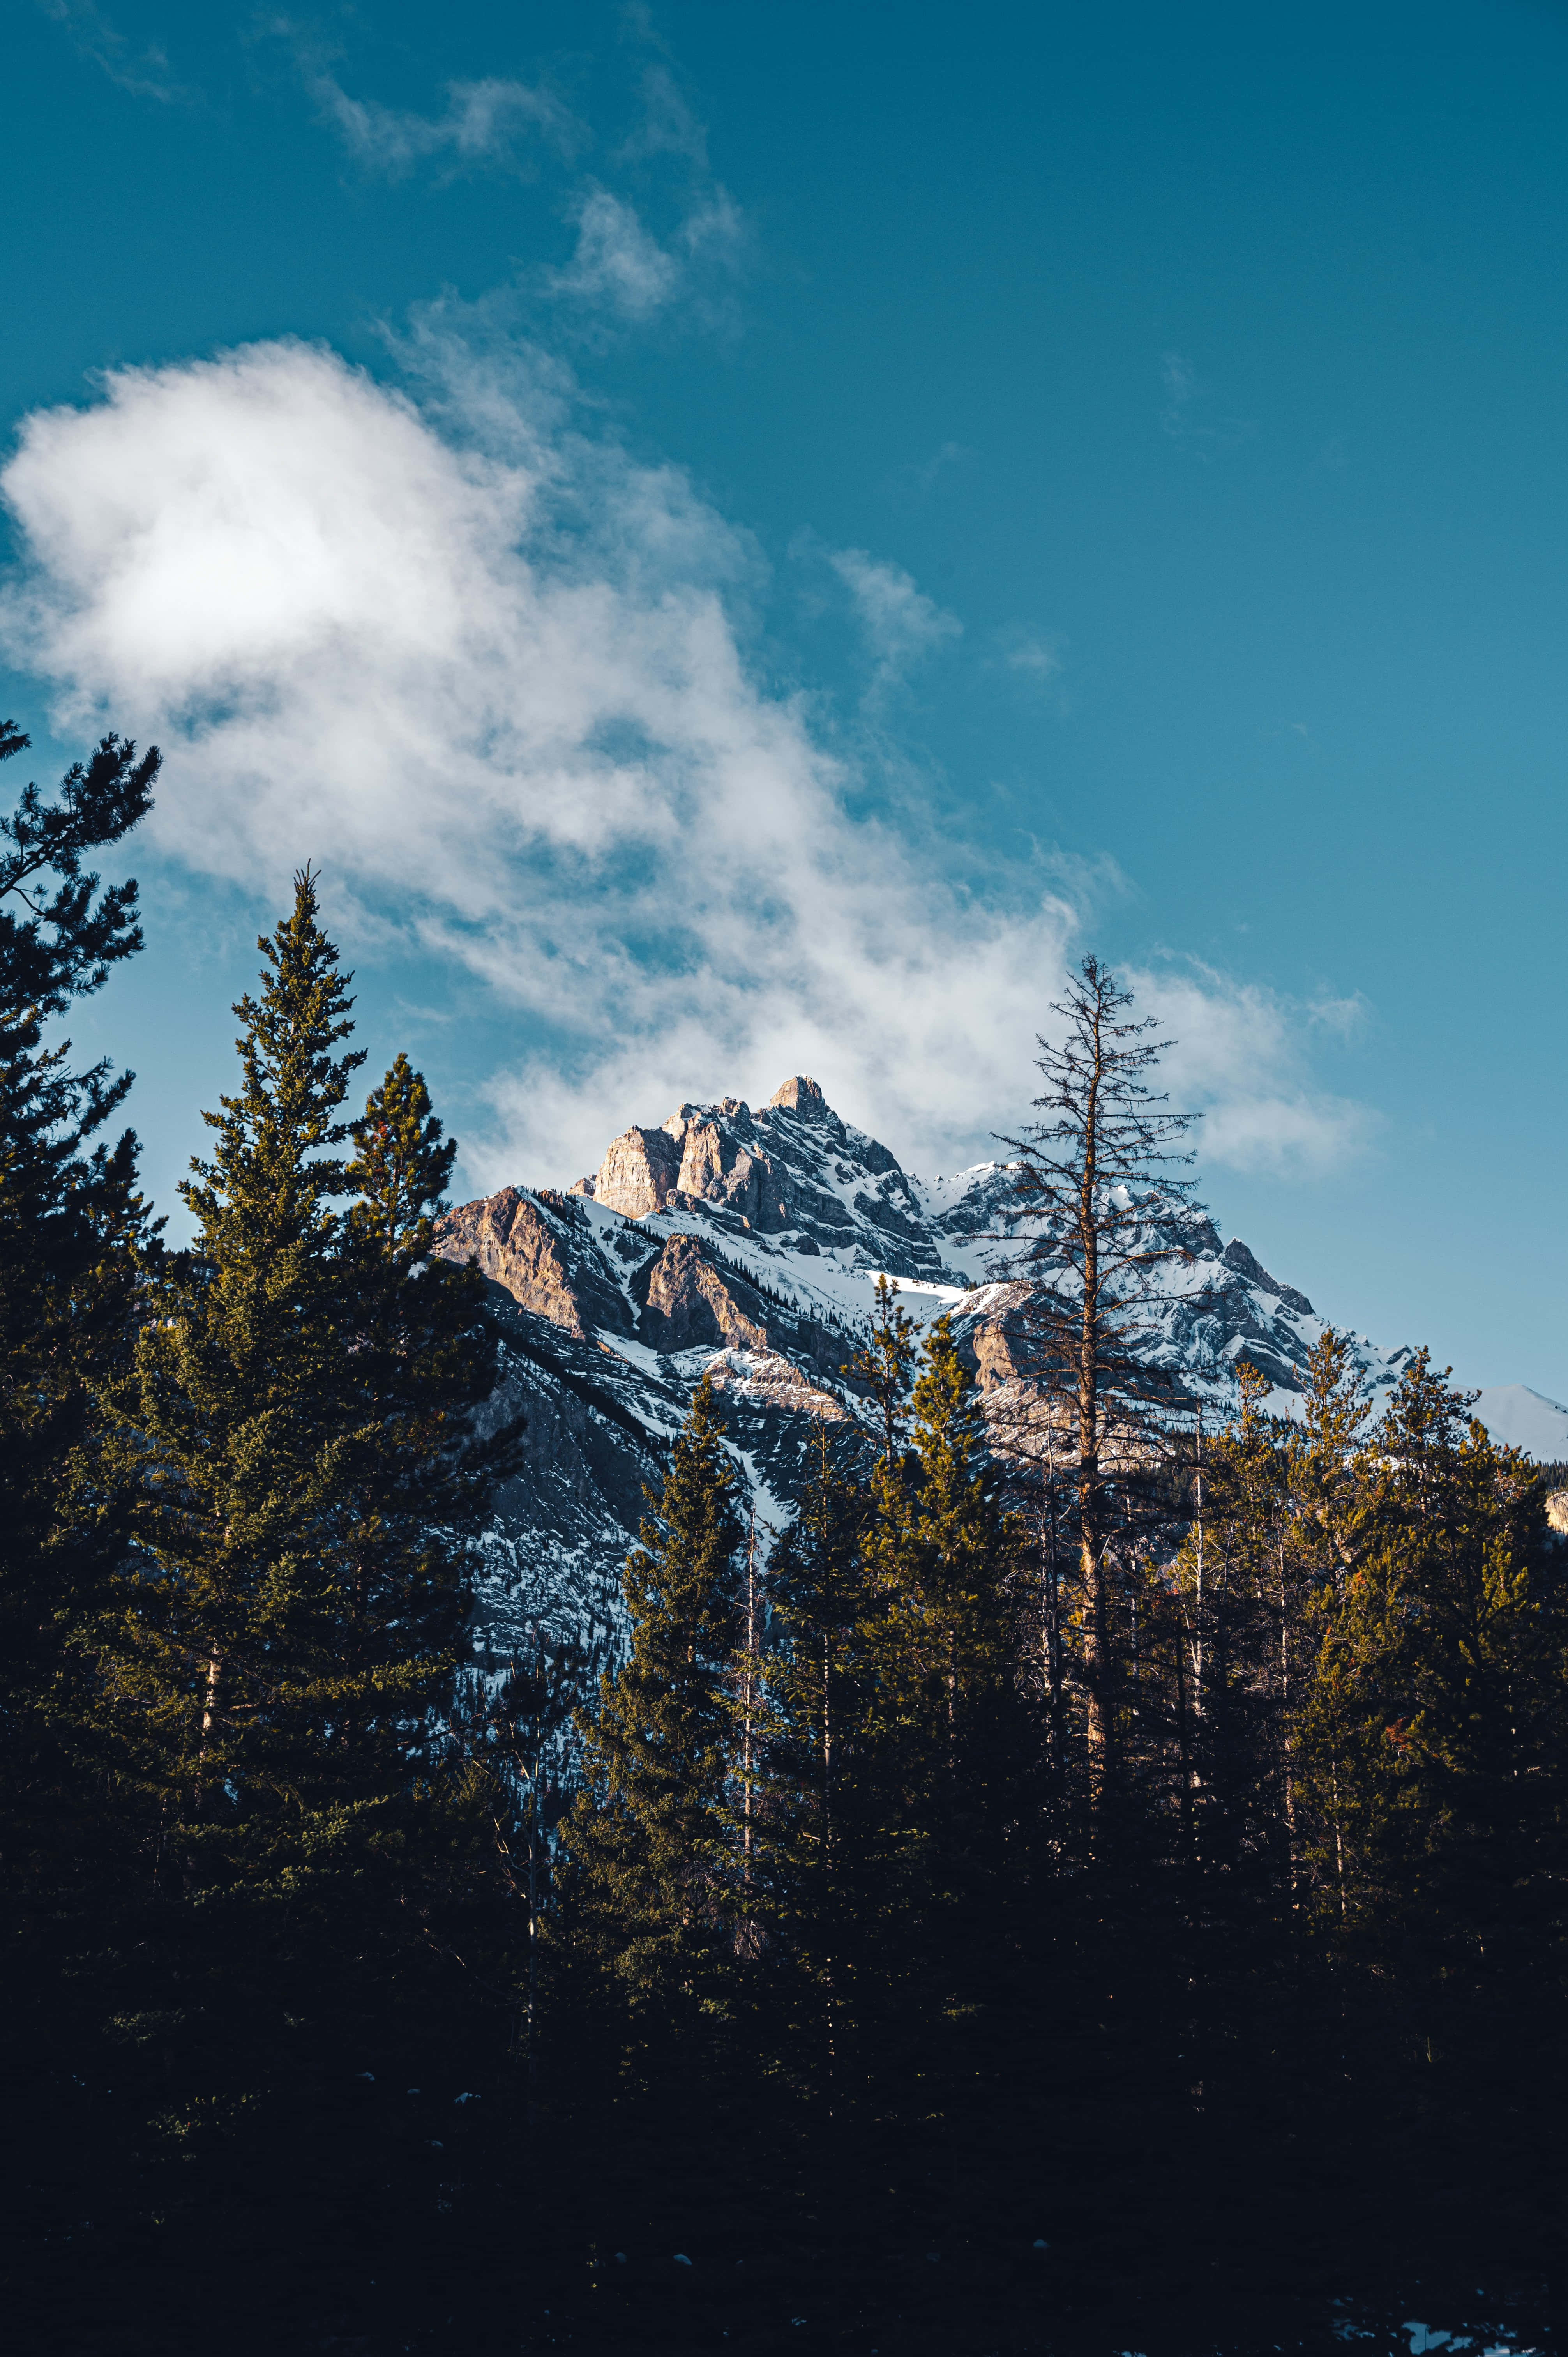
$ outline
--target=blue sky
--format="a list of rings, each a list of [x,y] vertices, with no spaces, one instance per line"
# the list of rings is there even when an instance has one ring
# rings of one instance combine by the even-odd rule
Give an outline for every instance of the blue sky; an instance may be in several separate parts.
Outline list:
[[[1568,1394],[1562,1092],[1568,22],[1557,8],[1064,9],[1043,6],[389,6],[278,14],[137,0],[14,0],[8,14],[0,704],[33,730],[43,776],[108,724],[164,742],[169,768],[153,833],[137,848],[149,949],[74,1026],[139,1072],[134,1110],[164,1206],[231,1068],[231,1000],[300,858],[322,861],[377,1067],[406,1044],[463,1141],[468,1188],[588,1168],[614,1130],[728,1087],[756,1096],[800,1067],[917,1168],[972,1159],[1024,1111],[1029,1045],[1065,960],[1099,947],[1180,1036],[1171,1084],[1204,1114],[1202,1178],[1219,1220],[1328,1315],[1392,1343],[1426,1340],[1467,1379]]]

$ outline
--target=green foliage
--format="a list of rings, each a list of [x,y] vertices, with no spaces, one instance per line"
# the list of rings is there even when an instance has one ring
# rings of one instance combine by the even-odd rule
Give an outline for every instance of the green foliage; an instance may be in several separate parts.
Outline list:
[[[898,1453],[906,1417],[905,1404],[916,1351],[914,1321],[897,1301],[898,1286],[881,1273],[875,1286],[875,1308],[866,1342],[859,1346],[841,1371],[873,1401],[883,1424],[885,1469],[891,1470]]]
[[[1475,1971],[1489,1950],[1492,1972],[1539,1932],[1541,1906],[1554,1906],[1552,1855],[1563,1815],[1563,1581],[1541,1514],[1542,1481],[1517,1452],[1498,1448],[1422,1351],[1412,1359],[1358,1470],[1367,1502],[1354,1567],[1316,1587],[1310,1623],[1316,1653],[1301,1721],[1302,1791],[1310,1813],[1316,1910],[1326,1932],[1358,1956],[1397,1943],[1409,1969]]]
[[[197,1251],[175,1257],[150,1286],[132,1377],[119,1392],[124,1465],[138,1487],[134,1527],[139,1551],[95,1637],[120,1767],[159,1823],[160,1872],[187,1892],[319,1906],[378,1864],[388,1872],[411,1853],[411,1833],[435,1791],[439,1719],[465,1613],[464,1559],[482,1484],[463,1447],[461,1418],[488,1391],[492,1371],[468,1277],[443,1268],[420,1270],[420,1179],[400,1186],[405,1226],[390,1239],[380,1218],[346,1218],[334,1207],[350,1183],[337,1151],[349,1133],[338,1114],[360,1054],[343,1052],[351,1003],[306,870],[297,878],[294,910],[266,940],[262,993],[240,1002],[242,1087],[209,1120],[218,1146],[183,1191],[200,1225]]]
[[[428,1254],[435,1219],[447,1208],[444,1199],[457,1149],[456,1140],[442,1141],[443,1124],[434,1114],[424,1076],[411,1069],[406,1054],[400,1053],[380,1088],[372,1092],[361,1118],[350,1126],[356,1151],[346,1176],[360,1195],[350,1218],[356,1232],[374,1237],[390,1257],[425,1257]]]
[[[1348,1337],[1321,1338],[1295,1419],[1269,1415],[1267,1379],[1243,1362],[1233,1415],[1184,1431],[1161,1371],[1133,1364],[1143,1246],[1122,1204],[1067,1232],[1063,1169],[1088,1170],[1070,1054],[1033,1146],[1062,1252],[1124,1254],[1093,1349],[1033,1394],[981,1394],[951,1319],[919,1333],[886,1279],[850,1374],[866,1415],[822,1422],[796,1512],[768,1559],[713,1383],[703,1383],[624,1573],[631,1647],[585,1714],[583,1655],[541,1631],[497,1680],[464,1662],[470,1559],[513,1436],[475,1437],[499,1371],[480,1278],[435,1252],[453,1157],[423,1077],[401,1055],[349,1124],[351,1000],[306,870],[241,1015],[241,1079],[187,1188],[197,1246],[166,1255],[135,1189],[134,1142],[92,1144],[126,1085],[42,1046],[41,1023],[135,946],[134,886],[99,896],[83,855],[134,823],[152,772],[111,738],[48,812],[34,793],[4,834],[0,883],[31,911],[0,931],[0,1640],[4,1640],[3,1850],[38,2087],[36,2128],[91,2051],[139,2093],[123,2182],[232,2153],[287,2176],[295,2129],[346,2050],[437,2055],[451,2083],[527,2090],[483,2149],[500,2216],[516,2128],[546,2110],[583,2154],[685,2143],[722,2169],[746,2120],[811,2169],[876,2147],[891,2191],[917,2150],[933,2196],[919,2243],[943,2246],[952,2190],[1051,2146],[1064,2206],[1082,2152],[1093,2205],[1114,2139],[1183,2152],[1229,2082],[1233,2118],[1253,2121],[1257,2082],[1295,2118],[1327,2088],[1320,2158],[1384,2115],[1447,2126],[1435,2090],[1481,2086],[1507,2120],[1525,2066],[1552,2088],[1568,1925],[1561,1897],[1568,1711],[1568,1549],[1546,1527],[1543,1469],[1495,1445],[1423,1352],[1377,1415]],[[1098,967],[1074,1002],[1114,1082],[1092,1151],[1157,1160],[1178,1128],[1144,1092],[1149,1049]],[[568,1374],[607,1417],[625,1408]],[[360,2171],[380,2201],[380,2145]]]
[[[725,1449],[717,1399],[705,1378],[672,1451],[663,1490],[625,1567],[624,1583],[631,1630],[630,1655],[617,1674],[603,1681],[598,1716],[583,1726],[585,1791],[565,1825],[573,1938],[579,1953],[591,1957],[645,2029],[655,2009],[672,2029],[688,2028],[717,1994],[736,1910],[734,1865],[726,1815],[732,1724],[727,1688],[739,1633],[739,1555],[745,1535],[736,1507],[737,1477]]]

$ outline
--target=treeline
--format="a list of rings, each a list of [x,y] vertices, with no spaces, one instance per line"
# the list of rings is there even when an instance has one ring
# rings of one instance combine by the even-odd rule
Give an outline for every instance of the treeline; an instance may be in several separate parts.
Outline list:
[[[1369,2001],[1383,2029],[1421,2054],[1484,2031],[1495,2007],[1551,2005],[1563,1969],[1563,1844],[1568,1759],[1568,1551],[1546,1529],[1541,1471],[1468,1418],[1468,1402],[1418,1353],[1375,1420],[1346,1338],[1327,1333],[1313,1354],[1299,1420],[1263,1414],[1267,1380],[1243,1361],[1237,1411],[1218,1433],[1150,1426],[1097,1480],[1097,1578],[1084,1579],[1077,1451],[1008,1450],[942,1318],[920,1344],[886,1286],[872,1340],[854,1371],[881,1409],[882,1446],[872,1463],[844,1471],[823,1445],[798,1517],[768,1559],[751,1529],[716,1402],[703,1387],[626,1579],[632,1651],[584,1727],[583,1787],[562,1817],[550,1951],[561,2006],[597,2005],[614,2031],[588,2041],[622,2073],[684,2044],[762,2063],[824,2100],[879,2099],[873,2052],[916,2044],[940,2023],[980,2007],[1005,1953],[1019,1964],[1085,1892],[1143,1890],[1198,1923],[1229,1922],[1275,1971],[1313,1980],[1333,2009]]]
[[[10,2022],[6,2136],[24,2174],[4,2244],[13,2309],[48,2304],[63,2348],[205,2347],[241,2253],[273,2247],[269,2345],[459,2346],[502,2315],[522,2345],[773,2347],[812,2309],[835,2345],[980,2350],[1058,2345],[1073,2316],[1177,2286],[1217,2213],[1249,2251],[1316,2214],[1326,2171],[1357,2182],[1339,2247],[1395,2181],[1424,2186],[1434,2136],[1461,2132],[1483,2171],[1561,2086],[1568,1554],[1547,1527],[1542,1471],[1492,1442],[1423,1354],[1376,1415],[1343,1337],[1317,1347],[1298,1418],[1273,1418],[1252,1368],[1218,1431],[1145,1341],[1179,1251],[1148,1207],[1180,1196],[1184,1124],[1150,1088],[1158,1047],[1092,959],[1056,1009],[1036,1125],[1016,1142],[1020,1381],[985,1398],[950,1319],[919,1336],[888,1286],[844,1374],[865,1414],[822,1427],[811,1479],[781,1535],[757,1527],[717,1394],[703,1383],[624,1573],[629,1649],[594,1693],[574,1647],[538,1641],[496,1677],[478,1674],[467,1625],[493,1484],[516,1465],[516,1433],[491,1427],[500,1353],[478,1276],[433,1251],[455,1149],[403,1055],[352,1116],[351,997],[306,868],[239,1006],[238,1079],[183,1189],[195,1241],[172,1250],[137,1185],[134,1135],[107,1137],[130,1078],[75,1065],[58,1022],[140,946],[134,884],[102,886],[84,863],[147,811],[158,759],[109,737],[48,803],[31,786],[0,830],[0,1845]],[[675,2233],[707,2241],[696,2288],[648,2255]]]

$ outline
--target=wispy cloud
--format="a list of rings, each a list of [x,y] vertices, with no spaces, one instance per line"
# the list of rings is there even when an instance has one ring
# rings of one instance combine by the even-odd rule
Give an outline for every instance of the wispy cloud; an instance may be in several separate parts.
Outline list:
[[[558,296],[592,304],[603,303],[630,319],[644,319],[669,303],[681,281],[681,263],[650,234],[634,209],[603,188],[594,188],[583,194],[576,210],[577,238],[574,256],[565,268],[548,274],[548,289]]]
[[[569,264],[542,274],[542,290],[553,299],[634,325],[677,307],[704,313],[709,324],[718,324],[728,285],[742,265],[747,236],[741,216],[722,188],[706,190],[664,245],[650,231],[636,208],[604,187],[590,184],[574,201],[577,242]]]
[[[1206,463],[1238,447],[1257,436],[1256,422],[1240,417],[1217,417],[1209,405],[1211,389],[1201,381],[1189,357],[1171,350],[1159,356],[1159,371],[1165,399],[1160,414],[1161,429],[1169,439],[1191,451]]]
[[[641,78],[641,108],[639,120],[619,152],[624,162],[636,162],[661,155],[682,158],[703,174],[709,169],[706,133],[667,65],[654,62],[646,68]]]
[[[962,623],[919,589],[912,576],[897,564],[874,558],[866,550],[850,548],[828,552],[828,563],[853,597],[856,616],[875,663],[875,685],[878,691],[889,688],[932,651],[962,635]]]
[[[562,210],[575,234],[567,261],[522,272],[519,286],[534,299],[554,305],[579,342],[674,315],[710,329],[735,329],[733,289],[748,256],[749,231],[738,206],[707,169],[705,135],[666,65],[649,65],[640,78],[638,127],[614,156],[637,185],[636,199],[590,177],[563,197]],[[295,20],[281,16],[267,20],[263,32],[285,43],[319,114],[363,171],[394,180],[430,167],[438,180],[481,170],[533,178],[548,164],[570,168],[595,142],[591,132],[545,83],[497,78],[446,82],[441,106],[428,112],[394,107],[350,92],[340,73],[341,53]],[[631,11],[628,30],[641,43],[652,40],[651,28]]]
[[[1003,662],[1008,668],[1038,684],[1055,677],[1062,670],[1062,657],[1058,640],[1024,625],[1009,625],[998,633],[997,642]]]
[[[1371,1108],[1318,1087],[1311,1065],[1312,1035],[1319,1028],[1346,1039],[1365,1021],[1366,1006],[1359,997],[1298,1001],[1258,985],[1240,982],[1200,961],[1185,959],[1132,975],[1141,1006],[1154,1013],[1176,1040],[1162,1077],[1176,1105],[1204,1115],[1197,1142],[1200,1160],[1273,1176],[1320,1177],[1362,1157],[1375,1141],[1380,1124]]]
[[[587,142],[586,130],[549,89],[501,77],[444,83],[443,106],[425,114],[349,94],[338,77],[338,55],[287,17],[271,19],[265,29],[292,48],[300,75],[323,120],[336,131],[354,161],[368,172],[396,179],[431,163],[451,174],[485,168],[531,177],[538,170],[542,149],[569,159]]]
[[[908,470],[908,478],[921,496],[929,495],[944,474],[972,458],[973,451],[950,439],[945,442],[925,460],[912,465]]]
[[[52,684],[59,726],[90,728],[102,715],[166,748],[156,835],[188,867],[278,896],[303,856],[321,861],[349,945],[435,953],[489,985],[535,1045],[495,1082],[493,1135],[468,1160],[468,1183],[577,1175],[628,1118],[661,1118],[683,1095],[768,1092],[789,1070],[814,1071],[832,1099],[913,1158],[950,1168],[1021,1115],[1036,1030],[1079,937],[1083,879],[1033,865],[993,869],[904,803],[866,816],[865,780],[816,733],[810,704],[766,689],[742,637],[730,585],[757,583],[757,554],[674,468],[640,465],[593,424],[558,361],[484,338],[482,322],[449,305],[416,323],[403,386],[387,387],[325,349],[285,340],[108,378],[91,404],[32,414],[1,481],[26,561],[0,604],[6,651]],[[1207,1155],[1317,1168],[1356,1142],[1356,1116],[1314,1097],[1290,1011],[1200,969],[1154,977],[1211,1120]],[[840,572],[889,662],[939,645],[957,629],[898,567],[840,551]]]
[[[130,94],[166,103],[190,103],[197,94],[175,80],[166,50],[156,43],[136,46],[121,32],[95,0],[38,0],[44,14],[64,29],[79,54],[101,69],[113,81]]]

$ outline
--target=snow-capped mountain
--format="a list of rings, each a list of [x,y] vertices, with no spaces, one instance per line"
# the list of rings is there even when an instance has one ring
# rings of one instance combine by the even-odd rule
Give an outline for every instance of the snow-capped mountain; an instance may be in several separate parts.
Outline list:
[[[455,1210],[441,1222],[441,1252],[474,1260],[493,1285],[508,1356],[493,1418],[524,1415],[526,1468],[500,1495],[479,1617],[484,1647],[503,1660],[536,1619],[607,1654],[619,1634],[619,1566],[698,1382],[712,1372],[761,1527],[780,1526],[823,1432],[835,1448],[854,1445],[864,1411],[843,1372],[870,1315],[878,1274],[897,1281],[902,1306],[922,1323],[948,1310],[988,1396],[1004,1395],[1018,1379],[1015,1348],[1028,1287],[1008,1274],[1004,1221],[1014,1185],[1004,1163],[925,1179],[903,1170],[890,1150],[835,1114],[813,1080],[796,1075],[759,1109],[734,1098],[684,1105],[658,1126],[631,1126],[609,1145],[597,1171],[566,1193],[514,1187]],[[1271,1376],[1276,1406],[1288,1407],[1324,1323],[1304,1294],[1275,1280],[1240,1239],[1224,1243],[1208,1214],[1151,1194],[1142,1205],[1152,1232],[1185,1249],[1150,1319],[1149,1353],[1192,1396],[1223,1397],[1240,1355]],[[1361,1338],[1357,1351],[1375,1389],[1395,1382],[1408,1348],[1385,1354]]]
[[[1477,1394],[1474,1411],[1498,1442],[1520,1448],[1541,1463],[1568,1462],[1568,1407],[1520,1383],[1483,1388]]]

